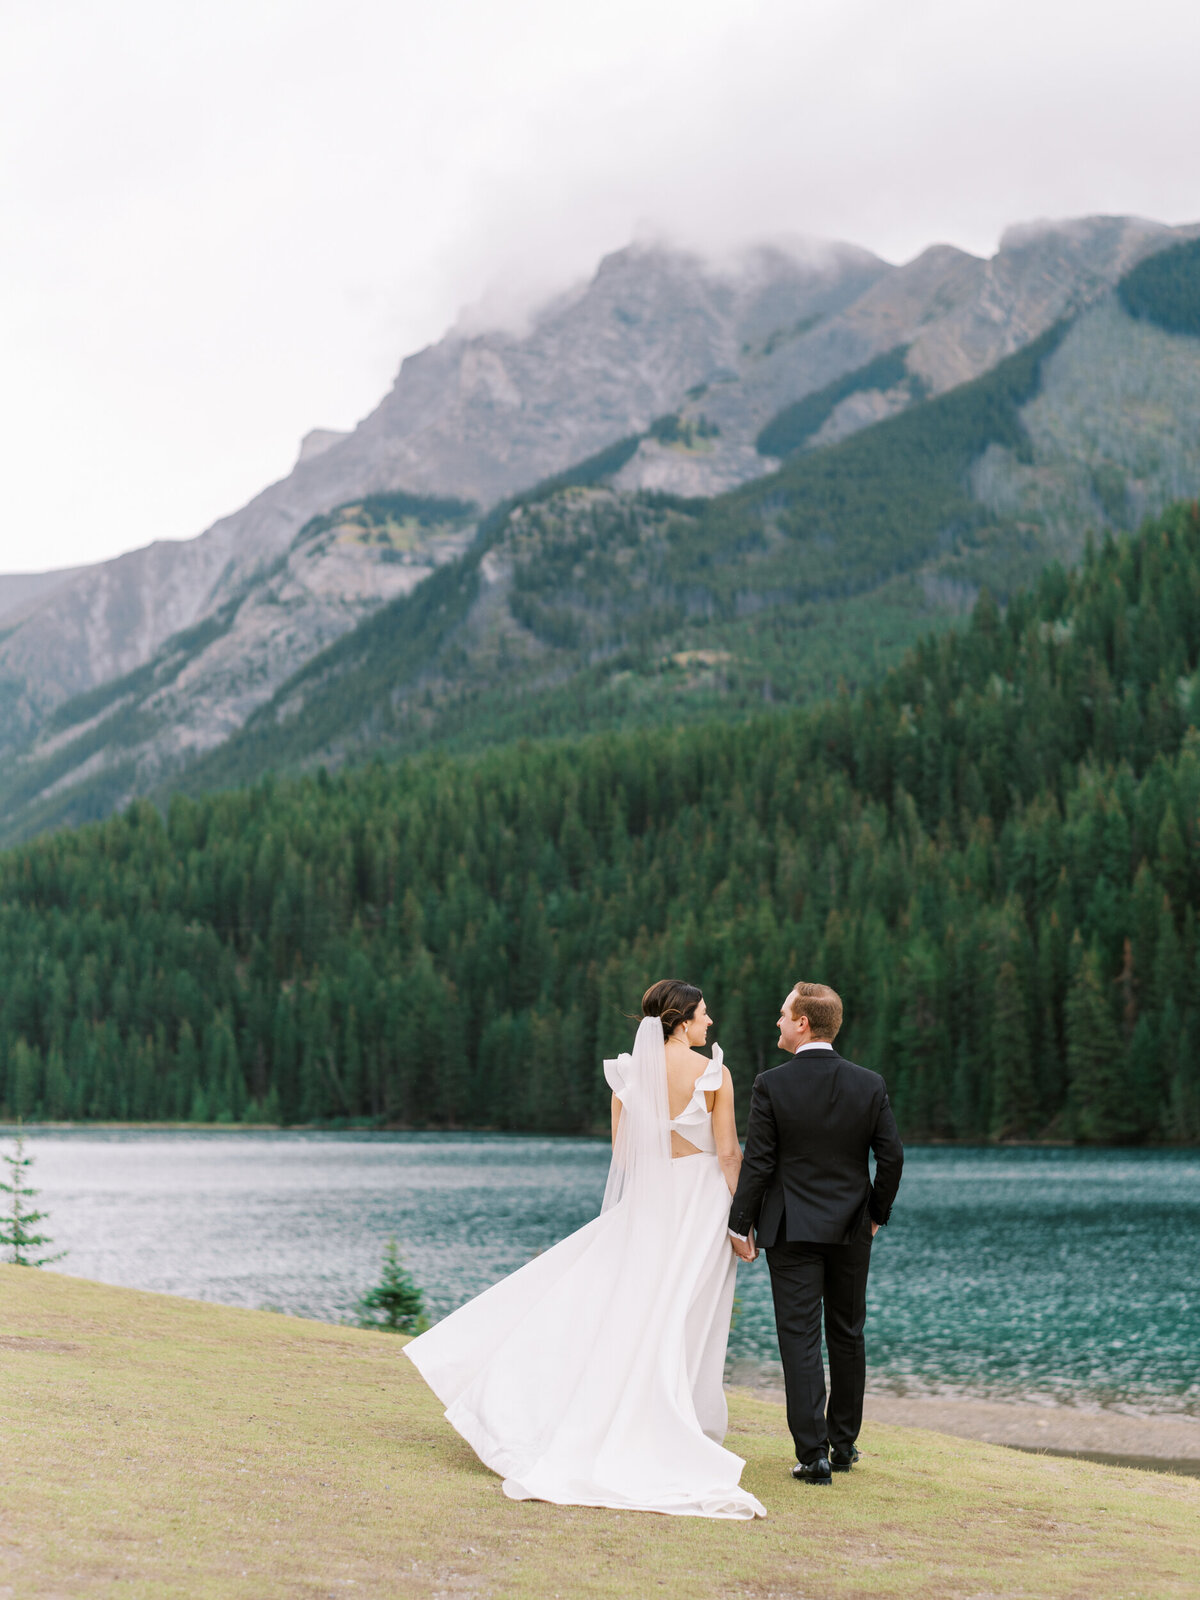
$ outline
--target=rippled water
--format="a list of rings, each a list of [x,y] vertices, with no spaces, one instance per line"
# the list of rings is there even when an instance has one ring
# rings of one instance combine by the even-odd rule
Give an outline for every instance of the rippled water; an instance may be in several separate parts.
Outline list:
[[[376,1279],[382,1247],[394,1233],[434,1315],[441,1315],[595,1215],[603,1188],[608,1151],[602,1142],[493,1135],[231,1134],[30,1131],[33,1176],[56,1243],[71,1252],[58,1270],[115,1283],[335,1320],[348,1316],[358,1293]],[[910,1149],[893,1223],[877,1240],[869,1290],[868,1350],[872,1381],[902,1387],[1065,1399],[1200,1413],[1200,1153],[1179,1152],[915,1149]],[[731,1338],[731,1370],[741,1380],[778,1370],[767,1270],[763,1259],[739,1272],[739,1310]]]

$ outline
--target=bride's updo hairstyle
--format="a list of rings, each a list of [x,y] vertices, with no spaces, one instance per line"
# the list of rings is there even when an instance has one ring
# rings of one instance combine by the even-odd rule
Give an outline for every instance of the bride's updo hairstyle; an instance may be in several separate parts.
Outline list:
[[[664,979],[653,984],[642,997],[642,1016],[660,1018],[665,1041],[680,1024],[690,1021],[703,997],[699,988],[677,979]]]

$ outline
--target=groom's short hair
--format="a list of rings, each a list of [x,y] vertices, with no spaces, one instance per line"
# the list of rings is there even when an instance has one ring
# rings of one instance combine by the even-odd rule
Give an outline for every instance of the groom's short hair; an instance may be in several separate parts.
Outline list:
[[[828,985],[801,981],[797,981],[793,988],[792,1013],[793,1021],[806,1014],[812,1032],[815,1037],[832,1042],[841,1028],[843,1016],[843,1005],[840,996]]]

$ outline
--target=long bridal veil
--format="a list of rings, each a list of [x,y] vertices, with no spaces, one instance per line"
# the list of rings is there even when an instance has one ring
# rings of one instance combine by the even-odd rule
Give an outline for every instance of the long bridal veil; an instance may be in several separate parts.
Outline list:
[[[604,1063],[605,1078],[621,1106],[602,1206],[602,1214],[623,1203],[632,1221],[635,1213],[640,1221],[666,1217],[671,1172],[669,1108],[664,1041],[661,1020],[650,1016],[641,1020],[632,1050]]]

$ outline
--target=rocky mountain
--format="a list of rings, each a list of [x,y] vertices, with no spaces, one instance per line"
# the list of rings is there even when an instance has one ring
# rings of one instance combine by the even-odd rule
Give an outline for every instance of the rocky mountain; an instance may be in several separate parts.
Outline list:
[[[773,462],[753,449],[759,430],[781,408],[901,344],[910,369],[935,394],[978,374],[1111,285],[1135,260],[1177,237],[1170,229],[1134,219],[1096,218],[1010,230],[990,261],[939,245],[899,268],[845,244],[758,249],[718,266],[666,248],[630,247],[605,259],[590,283],[545,305],[524,333],[458,331],[404,361],[391,392],[349,436],[318,429],[308,435],[292,473],[193,541],[156,543],[59,583],[0,643],[0,749],[30,736],[55,704],[141,667],[170,638],[225,606],[282,557],[308,519],[366,494],[396,490],[474,500],[487,507],[675,411],[712,427],[702,450],[666,452],[651,438],[627,466],[621,485],[711,495],[769,470]],[[888,401],[859,399],[840,432],[886,413]]]
[[[628,249],[604,260],[590,285],[547,306],[526,334],[450,332],[440,343],[404,360],[392,391],[350,436],[319,429],[307,436],[292,473],[193,541],[159,542],[88,570],[47,597],[0,645],[0,749],[33,735],[54,705],[142,667],[169,638],[226,607],[275,565],[310,518],[366,494],[399,490],[492,503],[635,431],[681,402],[687,390],[720,371],[742,345],[766,338],[774,324],[832,315],[861,295],[888,268],[876,258],[847,246],[827,246],[800,256],[779,251],[754,251],[737,270],[717,273],[689,255],[663,250]]]
[[[619,524],[658,525],[626,503],[644,491],[721,498],[681,513],[701,534],[669,536],[725,567],[756,543],[769,551],[795,535],[778,506],[792,505],[794,523],[825,515],[824,461],[840,485],[868,482],[892,502],[898,526],[885,538],[865,500],[859,503],[871,533],[856,554],[832,525],[818,548],[855,573],[838,581],[862,595],[905,574],[894,639],[961,603],[982,574],[1003,585],[1005,572],[1077,546],[1086,519],[1118,525],[1200,484],[1195,460],[1197,340],[1129,316],[1112,291],[1131,266],[1193,233],[1129,219],[1098,219],[1012,230],[989,262],[940,246],[897,268],[850,247],[757,251],[720,268],[671,250],[629,249],[605,260],[590,284],[547,305],[524,333],[456,333],[404,362],[390,395],[351,435],[315,430],[289,477],[193,542],[155,545],[78,575],[29,581],[0,620],[0,742],[10,753],[0,806],[16,831],[95,813],[164,782],[268,713],[277,721],[302,714],[329,647],[379,609],[384,632],[410,599],[419,612],[430,574],[445,568],[452,611],[465,592],[454,573],[473,573],[504,614],[502,676],[524,652],[561,678],[578,672],[510,604],[488,575],[522,566],[493,544],[512,515],[485,517],[478,538],[466,502],[485,508],[598,452],[577,482],[601,486]],[[1020,427],[967,428],[968,455],[951,453],[961,480],[932,496],[897,475],[896,428],[919,415],[920,448],[977,404],[936,407],[1052,329],[1059,330],[1020,406]],[[770,603],[784,632],[796,632],[795,588],[776,580]],[[722,673],[694,657],[686,679],[720,698]],[[999,530],[986,559],[961,547],[980,519]],[[755,658],[741,693],[775,693],[769,661]],[[408,726],[450,730],[442,712],[413,719],[407,689],[398,689]],[[761,609],[764,567],[734,604]],[[622,654],[619,628],[591,647],[605,660]],[[464,646],[471,669],[490,657]],[[785,692],[815,687],[801,672]],[[449,676],[465,695],[471,673]],[[414,683],[431,672],[413,657]]]
[[[10,630],[32,609],[42,602],[56,589],[67,584],[86,569],[80,568],[67,568],[42,573],[5,575],[0,577],[0,630]]]
[[[1102,296],[1144,256],[1194,233],[1129,218],[1099,218],[1060,223],[1036,223],[1008,229],[995,256],[985,261],[947,246],[933,246],[910,263],[882,272],[864,292],[835,315],[778,326],[759,342],[746,341],[729,365],[681,407],[684,418],[704,415],[719,428],[719,443],[706,452],[706,460],[665,471],[656,442],[648,441],[621,480],[624,487],[650,487],[688,494],[715,493],[773,467],[773,460],[752,460],[747,449],[770,420],[789,404],[901,346],[905,351],[905,366],[926,393],[939,394],[984,372],[1064,318]],[[891,413],[912,399],[872,391],[849,404],[829,432],[828,443]]]
[[[393,494],[367,497],[307,523],[284,556],[199,623],[172,636],[143,666],[50,710],[37,736],[25,749],[11,754],[0,785],[1,805],[52,817],[62,796],[86,795],[82,815],[98,814],[236,733],[250,714],[294,674],[297,662],[311,658],[379,606],[411,592],[440,565],[464,552],[475,530],[474,508],[469,502]]]
[[[265,769],[341,762],[367,750],[462,746],[637,723],[661,726],[803,700],[869,681],[920,635],[964,612],[986,581],[999,590],[1035,572],[1056,549],[1051,537],[986,506],[971,492],[971,468],[992,448],[1025,455],[1024,410],[1034,402],[1070,327],[1065,321],[973,382],[922,402],[835,445],[797,452],[779,471],[710,500],[615,489],[611,459],[596,458],[586,481],[547,484],[487,518],[466,555],[311,661],[250,718],[242,732],[201,760],[181,781],[193,788],[242,783]]]

